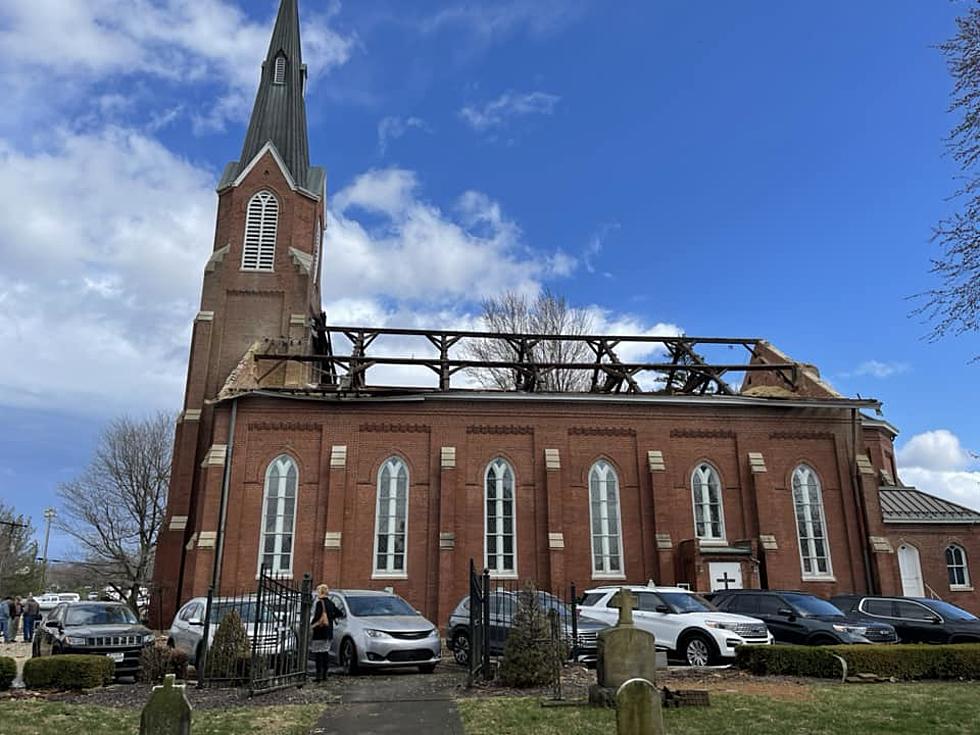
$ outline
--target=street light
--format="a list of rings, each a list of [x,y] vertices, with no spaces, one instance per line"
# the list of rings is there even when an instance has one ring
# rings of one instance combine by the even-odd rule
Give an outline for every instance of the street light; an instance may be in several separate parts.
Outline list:
[[[44,543],[44,550],[43,554],[44,560],[42,568],[41,587],[42,595],[46,590],[46,577],[48,558],[48,547],[51,523],[56,515],[55,508],[49,507],[44,510],[43,515],[46,522],[46,527]]]

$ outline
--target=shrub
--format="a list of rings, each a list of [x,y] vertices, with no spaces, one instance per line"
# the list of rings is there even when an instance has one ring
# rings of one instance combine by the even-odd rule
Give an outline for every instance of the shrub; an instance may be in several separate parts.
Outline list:
[[[103,686],[112,682],[114,675],[114,664],[108,657],[97,655],[80,655],[69,654],[29,659],[24,665],[23,676],[26,688],[35,689],[82,689]]]
[[[739,667],[759,675],[786,675],[831,678],[839,678],[842,672],[840,662],[833,657],[838,655],[847,662],[849,674],[868,673],[905,680],[926,679],[980,679],[980,644],[931,645],[919,644],[907,645],[860,645],[816,647],[806,646],[745,646],[736,650],[736,659]]]
[[[8,690],[16,676],[16,663],[13,658],[5,657],[0,657],[0,691]]]
[[[168,646],[155,645],[146,647],[141,651],[138,678],[141,682],[156,683],[162,682],[166,674],[172,673],[180,680],[187,680],[188,658],[182,651]]]
[[[518,688],[541,686],[551,683],[555,674],[555,668],[561,656],[558,643],[551,641],[549,621],[539,604],[538,593],[532,584],[528,583],[518,594],[517,609],[514,614],[497,676],[503,685]]]
[[[247,679],[250,660],[250,644],[240,616],[236,610],[232,610],[221,621],[206,655],[205,674],[206,678],[239,681]]]

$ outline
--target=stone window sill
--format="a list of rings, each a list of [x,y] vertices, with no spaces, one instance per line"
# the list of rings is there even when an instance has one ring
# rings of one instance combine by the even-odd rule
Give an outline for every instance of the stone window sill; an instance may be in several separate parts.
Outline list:
[[[971,585],[950,585],[950,591],[959,592],[970,592],[974,591],[974,587]]]
[[[801,579],[804,582],[837,582],[836,577],[832,575],[803,575]]]

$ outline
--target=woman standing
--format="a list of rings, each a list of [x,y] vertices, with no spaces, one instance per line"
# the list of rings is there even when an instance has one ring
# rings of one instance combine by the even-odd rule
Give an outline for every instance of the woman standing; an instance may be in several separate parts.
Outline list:
[[[324,681],[328,675],[329,657],[329,651],[333,634],[333,622],[339,615],[339,610],[328,597],[329,587],[325,584],[319,584],[316,589],[317,597],[312,620],[312,634],[310,648],[313,653],[316,667],[316,681]]]

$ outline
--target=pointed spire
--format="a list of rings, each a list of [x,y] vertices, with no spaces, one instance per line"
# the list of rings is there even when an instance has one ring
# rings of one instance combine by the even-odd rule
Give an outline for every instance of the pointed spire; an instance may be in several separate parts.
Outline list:
[[[285,163],[298,186],[309,189],[308,175],[310,171],[306,113],[304,95],[306,69],[302,62],[298,5],[298,0],[282,0],[280,6],[267,55],[262,67],[261,79],[238,167],[239,171],[247,167],[267,142],[272,142]]]

